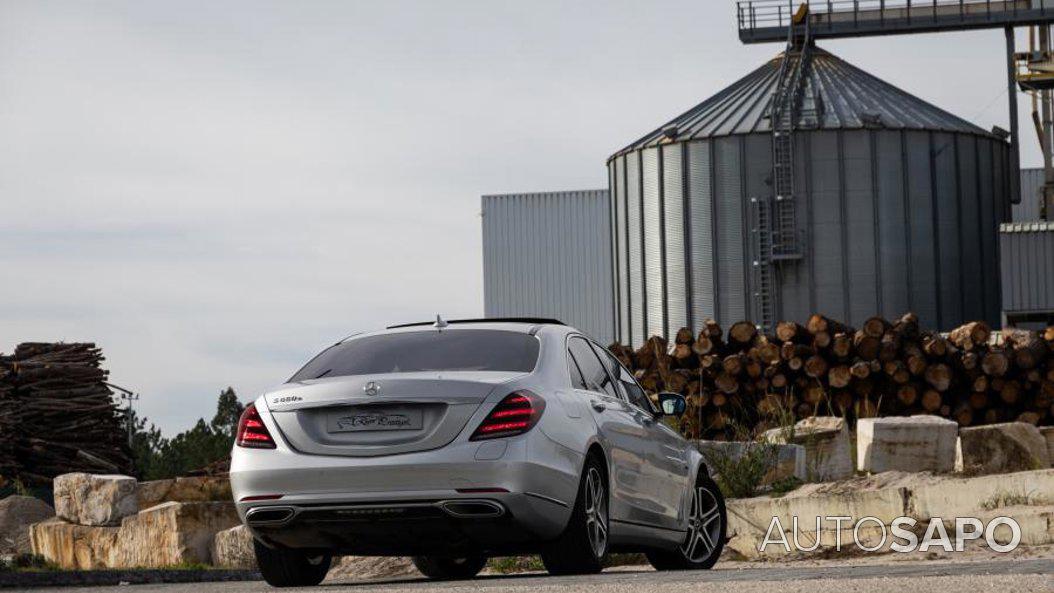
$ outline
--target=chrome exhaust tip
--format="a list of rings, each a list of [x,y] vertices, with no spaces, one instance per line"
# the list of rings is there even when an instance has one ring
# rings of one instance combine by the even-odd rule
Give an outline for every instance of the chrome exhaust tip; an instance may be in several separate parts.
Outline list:
[[[291,507],[280,507],[267,506],[250,509],[246,514],[246,523],[251,526],[262,525],[277,525],[285,523],[292,519],[295,514],[295,509]]]
[[[505,508],[500,504],[494,501],[470,499],[471,500],[450,500],[438,502],[438,505],[442,510],[452,517],[460,519],[486,519],[502,517],[505,513]]]

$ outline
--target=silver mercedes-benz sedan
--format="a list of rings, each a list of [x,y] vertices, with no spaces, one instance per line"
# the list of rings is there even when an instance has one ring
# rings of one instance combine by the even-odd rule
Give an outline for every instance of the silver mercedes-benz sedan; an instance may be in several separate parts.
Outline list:
[[[581,332],[552,320],[520,319],[437,321],[399,326],[343,340],[320,353],[284,384],[258,398],[241,417],[230,473],[239,514],[254,536],[257,561],[265,580],[275,586],[315,585],[323,579],[334,555],[410,556],[423,575],[444,579],[473,577],[493,555],[540,554],[550,574],[600,572],[609,552],[643,552],[657,569],[709,568],[716,562],[725,540],[725,504],[698,451],[662,421],[664,415],[682,415],[686,401],[678,394],[660,394],[657,407],[615,357]]]

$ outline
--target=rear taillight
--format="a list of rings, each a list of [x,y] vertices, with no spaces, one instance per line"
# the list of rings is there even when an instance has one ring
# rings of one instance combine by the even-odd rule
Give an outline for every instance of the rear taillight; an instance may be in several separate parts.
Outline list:
[[[522,390],[511,394],[500,401],[470,437],[471,441],[508,437],[522,434],[528,431],[538,422],[545,408],[545,400],[530,391]]]
[[[236,445],[242,447],[251,448],[272,449],[276,448],[276,444],[263,422],[254,404],[250,404],[243,412],[239,420],[237,432]]]

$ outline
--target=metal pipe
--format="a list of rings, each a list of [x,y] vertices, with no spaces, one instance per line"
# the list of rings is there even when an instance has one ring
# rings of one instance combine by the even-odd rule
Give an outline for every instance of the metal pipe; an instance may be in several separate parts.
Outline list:
[[[1013,26],[1005,27],[1007,59],[1008,91],[1011,143],[1010,150],[1012,175],[1010,175],[1010,195],[1012,204],[1020,202],[1019,189],[1020,164],[1019,147],[1020,148],[1017,97],[1015,64],[1014,59],[1016,39]]]

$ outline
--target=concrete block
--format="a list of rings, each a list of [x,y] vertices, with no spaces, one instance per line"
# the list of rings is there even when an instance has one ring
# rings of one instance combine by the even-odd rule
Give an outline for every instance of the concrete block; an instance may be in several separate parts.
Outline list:
[[[970,474],[981,474],[1004,473],[1042,469],[1050,467],[1047,441],[1036,426],[1022,421],[962,428],[960,432],[964,472]]]
[[[831,552],[837,537],[852,550],[853,522],[865,517],[875,517],[886,527],[885,552],[893,541],[888,532],[888,526],[896,517],[909,516],[924,524],[933,518],[978,517],[985,523],[999,516],[1012,516],[1021,528],[1021,545],[1049,545],[1054,543],[1054,503],[1046,493],[1054,492],[1054,469],[965,478],[924,473],[890,472],[823,484],[808,484],[781,497],[760,496],[753,498],[727,500],[729,549],[748,559],[772,559],[798,555],[823,557]],[[809,547],[819,539],[819,548],[803,554],[794,549],[789,553],[780,545],[768,545],[763,554],[757,550],[775,516],[792,546],[793,521],[797,518],[800,546]],[[871,521],[860,532],[860,539],[868,546],[878,545],[884,531]],[[851,521],[839,530],[831,518],[838,516],[851,517]],[[1005,544],[1005,533],[997,530],[995,538]],[[928,552],[918,552],[920,559],[927,557]],[[817,532],[817,517],[821,526]]]
[[[854,475],[854,462],[851,456],[851,446],[847,422],[841,417],[810,417],[797,422],[792,429],[773,429],[763,433],[762,440],[773,443],[790,443],[804,446],[806,453],[806,480],[820,482],[842,479]]]
[[[53,482],[55,510],[57,516],[73,524],[92,526],[117,526],[124,517],[135,514],[139,509],[136,496],[137,479],[123,475],[101,475],[82,473],[70,473],[57,476]]]
[[[958,426],[956,422],[935,416],[920,415],[907,417],[863,418],[857,421],[857,470],[875,473],[887,471],[918,471],[951,472],[955,467]]]

